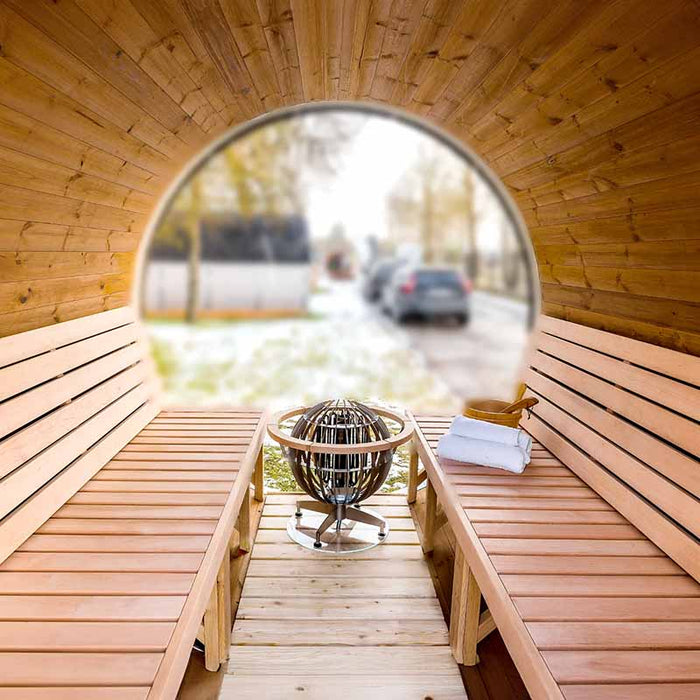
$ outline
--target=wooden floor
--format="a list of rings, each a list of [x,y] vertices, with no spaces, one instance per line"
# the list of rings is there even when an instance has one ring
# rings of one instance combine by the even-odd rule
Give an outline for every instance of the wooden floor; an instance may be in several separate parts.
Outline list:
[[[411,514],[403,496],[378,496],[367,503],[391,519],[391,531],[387,543],[363,553],[340,558],[311,552],[289,541],[285,526],[294,509],[294,495],[268,495],[265,504],[234,627],[231,657],[224,675],[219,697],[234,700],[257,699],[326,698],[341,687],[344,699],[360,698],[449,700],[466,697],[459,670],[450,653],[446,627],[427,564],[423,558]]]

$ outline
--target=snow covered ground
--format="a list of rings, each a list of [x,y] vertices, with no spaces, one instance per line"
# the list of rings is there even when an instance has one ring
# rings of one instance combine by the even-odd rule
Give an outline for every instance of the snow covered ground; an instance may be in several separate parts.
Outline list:
[[[465,395],[507,396],[511,395],[526,337],[523,306],[485,295],[475,295],[473,321],[467,329],[422,323],[398,327],[364,302],[354,283],[327,283],[324,291],[313,295],[308,317],[298,319],[203,322],[193,326],[174,322],[149,322],[147,326],[157,363],[164,381],[166,403],[197,405],[227,404],[266,407],[274,411],[294,405],[309,405],[328,398],[344,397],[418,411],[459,412]],[[391,482],[400,487],[405,467],[405,452],[400,453]],[[276,485],[273,477],[268,486],[280,488],[288,479],[283,473]]]

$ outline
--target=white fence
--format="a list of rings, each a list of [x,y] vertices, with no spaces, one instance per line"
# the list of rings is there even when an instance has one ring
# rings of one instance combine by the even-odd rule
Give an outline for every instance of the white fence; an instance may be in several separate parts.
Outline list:
[[[306,309],[310,290],[311,266],[307,264],[243,263],[228,262],[222,263],[205,261],[200,263],[199,309],[203,312],[252,311],[302,311]],[[146,310],[151,313],[180,311],[185,309],[187,296],[188,268],[185,262],[154,261],[149,263],[146,272],[144,301]]]

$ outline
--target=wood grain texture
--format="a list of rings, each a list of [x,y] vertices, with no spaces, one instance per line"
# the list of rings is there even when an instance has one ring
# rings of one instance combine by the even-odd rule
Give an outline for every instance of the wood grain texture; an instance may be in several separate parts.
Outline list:
[[[8,335],[127,304],[135,251],[161,194],[186,162],[230,127],[284,106],[324,100],[363,100],[398,107],[441,127],[476,151],[504,182],[525,217],[538,262],[545,314],[693,354],[700,354],[700,250],[698,246],[700,125],[700,7],[688,0],[595,2],[526,0],[516,3],[404,0],[400,2],[285,0],[281,1],[163,0],[147,3],[68,0],[57,5],[4,0],[0,6],[3,52],[0,62],[0,252],[10,263],[0,282],[0,335]]]
[[[406,554],[407,545],[391,545],[392,538],[401,533],[392,528],[386,542],[371,550],[324,558],[291,542],[282,526],[258,531],[233,631],[231,657],[219,698],[255,697],[283,698],[308,687],[313,698],[318,696],[317,682],[335,683],[337,676],[354,674],[361,667],[360,685],[353,680],[344,692],[348,697],[417,698],[466,698],[457,666],[450,654],[448,635],[428,567],[421,554],[414,529],[404,531],[414,535],[413,553]],[[267,511],[284,505],[290,515],[294,509],[294,494],[268,495],[261,519],[287,521]],[[374,496],[378,510],[393,508],[403,501],[400,495]],[[265,533],[274,533],[278,555],[269,556],[268,545],[258,538]],[[289,678],[298,676],[304,679],[296,691],[290,688]],[[385,556],[379,560],[370,553],[384,550]]]
[[[571,469],[562,465],[591,447],[584,435],[572,437],[568,452],[556,449],[568,432],[565,423],[557,424],[556,432],[533,431],[539,460],[545,453],[542,445],[549,440],[561,461],[557,476],[541,476],[528,466],[524,474],[487,477],[481,467],[436,459],[435,437],[447,431],[452,419],[436,417],[416,418],[418,451],[454,533],[455,545],[466,549],[488,607],[532,697],[569,697],[568,687],[576,686],[571,698],[597,697],[601,685],[620,684],[619,694],[609,685],[602,697],[655,697],[662,684],[688,684],[688,694],[698,680],[695,665],[700,644],[700,585],[696,580],[697,542],[671,521],[682,517],[682,499],[694,497],[681,489],[666,502],[660,488],[648,493],[651,516],[642,510],[635,489],[656,463],[658,438],[650,431],[663,425],[663,415],[647,425],[639,446],[618,416],[601,411],[616,423],[597,422],[594,414],[580,415],[582,422],[596,430],[595,450],[622,444],[649,463],[639,461],[639,474],[623,470],[629,452],[598,453],[601,463],[571,461]],[[656,382],[667,382],[663,404],[670,405],[691,387],[670,377],[696,378],[696,359],[632,341],[618,342],[605,334],[553,320],[545,322],[546,338],[540,348],[555,356],[566,356],[566,349],[552,341],[565,338],[582,353],[594,343],[606,353],[600,366],[591,357],[585,358],[591,379],[596,371],[612,379],[608,361],[621,363],[620,385],[606,384],[610,391],[636,390],[642,398]],[[600,490],[620,512],[555,508],[560,480],[566,480],[568,490],[586,483]],[[498,490],[474,500],[459,495],[460,489],[481,479],[499,479],[517,504],[503,509]],[[531,373],[534,380],[551,376],[563,411],[583,410],[594,403],[577,392],[574,404],[565,402],[566,379],[556,373]],[[673,476],[684,474],[687,465],[671,443],[662,442],[667,460],[665,485],[674,488]],[[555,482],[541,489],[552,493],[534,498],[526,496],[536,481]],[[545,402],[534,409],[539,417],[526,423],[530,427],[552,417],[541,409]],[[598,474],[617,474],[615,492]],[[592,498],[567,500],[605,503],[602,497],[592,490]],[[542,685],[554,681],[556,687],[543,692]],[[692,411],[695,392],[688,393]],[[648,375],[649,384],[636,381]],[[689,503],[689,513],[698,508]]]

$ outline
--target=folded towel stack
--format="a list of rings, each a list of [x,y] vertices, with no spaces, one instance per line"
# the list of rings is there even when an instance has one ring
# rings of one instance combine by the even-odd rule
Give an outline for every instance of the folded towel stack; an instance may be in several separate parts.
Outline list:
[[[520,474],[530,461],[531,439],[524,431],[461,416],[456,416],[448,432],[438,443],[437,454],[441,458],[503,469]]]

